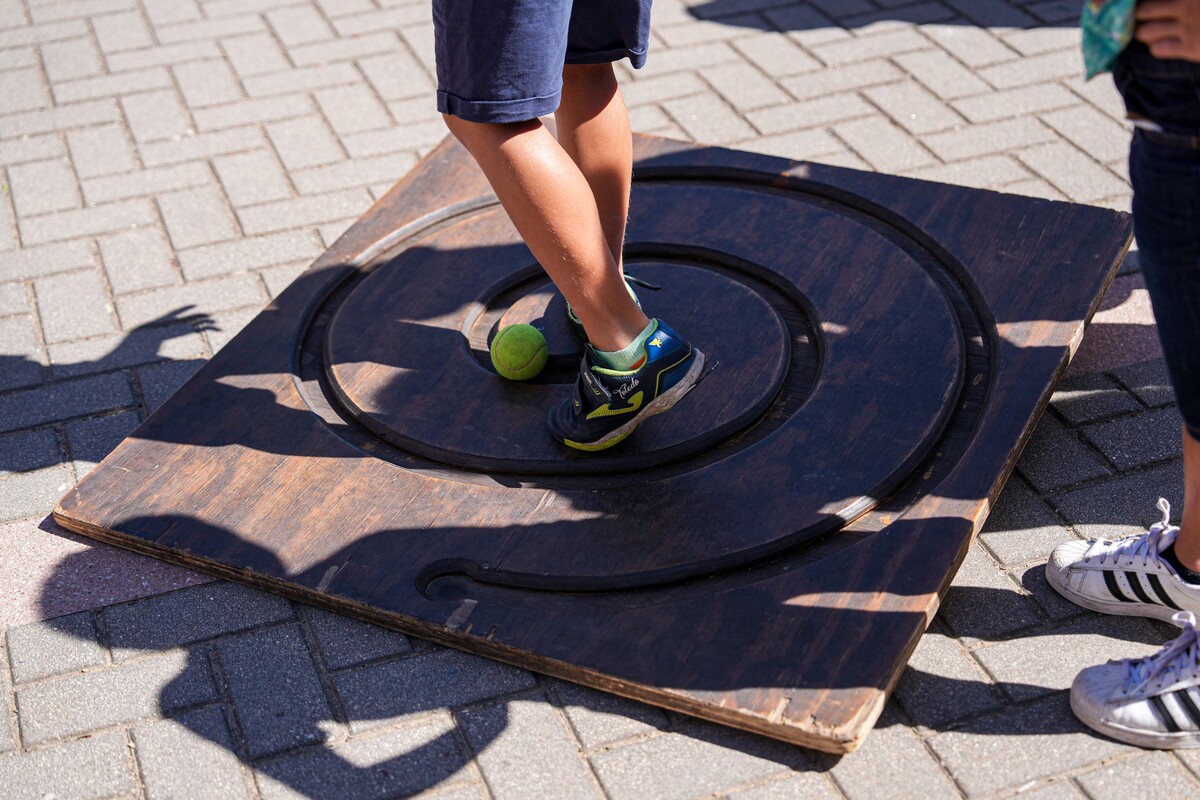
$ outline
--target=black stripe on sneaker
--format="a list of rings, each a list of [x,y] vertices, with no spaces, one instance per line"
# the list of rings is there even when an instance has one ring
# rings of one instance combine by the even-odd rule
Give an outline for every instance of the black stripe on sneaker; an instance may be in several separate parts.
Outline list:
[[[1176,603],[1172,601],[1162,585],[1157,575],[1151,574],[1147,574],[1147,578],[1153,591],[1166,606],[1176,610],[1182,610]]]
[[[1180,727],[1170,713],[1160,696],[1155,695],[1148,698],[1150,703],[1169,732],[1174,733],[1182,732]]]
[[[1127,581],[1140,601],[1146,604],[1156,604],[1146,592],[1139,579],[1137,573],[1130,571],[1126,571],[1125,574]]]
[[[1114,598],[1123,602],[1134,602],[1122,592],[1117,583],[1114,572],[1110,570],[1104,570],[1103,573],[1105,582],[1108,589]]]
[[[1200,710],[1186,689],[1181,689],[1173,693],[1177,701],[1185,710],[1187,714],[1196,728],[1200,730]]]

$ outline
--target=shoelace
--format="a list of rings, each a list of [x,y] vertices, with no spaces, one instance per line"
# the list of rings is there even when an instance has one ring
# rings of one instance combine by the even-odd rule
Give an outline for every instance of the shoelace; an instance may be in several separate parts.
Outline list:
[[[1200,667],[1200,632],[1196,627],[1196,617],[1191,611],[1178,611],[1172,618],[1173,622],[1184,629],[1183,634],[1166,644],[1158,653],[1142,659],[1136,660],[1124,659],[1125,671],[1124,689],[1128,692],[1137,693],[1156,679],[1165,676],[1172,676],[1176,680],[1182,679],[1186,667]]]
[[[1111,557],[1115,563],[1120,563],[1121,557],[1127,557],[1132,561],[1140,557],[1144,567],[1152,556],[1157,558],[1159,553],[1170,543],[1161,541],[1165,538],[1173,538],[1179,528],[1169,525],[1170,503],[1164,498],[1159,498],[1157,506],[1163,515],[1162,520],[1152,525],[1146,534],[1139,534],[1113,541],[1099,540],[1093,543],[1083,558],[1089,561],[1098,557],[1099,564],[1105,564]]]

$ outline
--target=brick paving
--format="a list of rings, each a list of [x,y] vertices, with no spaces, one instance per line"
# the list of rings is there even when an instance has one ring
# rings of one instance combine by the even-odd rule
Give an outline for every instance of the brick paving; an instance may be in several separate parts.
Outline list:
[[[1046,586],[1040,569],[1051,546],[1072,536],[1125,534],[1155,520],[1154,498],[1182,499],[1178,425],[1135,258],[1130,258],[873,735],[857,754],[835,760],[464,655],[72,538],[43,520],[57,498],[232,336],[445,133],[432,105],[432,32],[426,0],[0,0],[0,616],[0,795],[7,797],[383,797],[426,792],[438,797],[779,798],[991,797],[1078,798],[1200,796],[1200,760],[1188,754],[1146,753],[1091,736],[1070,715],[1064,690],[1077,669],[1096,660],[1150,653],[1171,634],[1162,624],[1100,617],[1069,605]],[[1126,126],[1110,83],[1080,80],[1076,0],[656,0],[653,52],[645,71],[621,70],[636,129],[864,169],[1127,209]]]

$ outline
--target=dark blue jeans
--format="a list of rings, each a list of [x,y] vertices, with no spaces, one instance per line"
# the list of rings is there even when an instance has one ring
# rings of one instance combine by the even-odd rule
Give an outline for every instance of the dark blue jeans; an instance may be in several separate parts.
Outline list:
[[[1155,59],[1142,47],[1133,47],[1119,61],[1114,75],[1131,113],[1162,125],[1164,133],[1142,130],[1135,132],[1130,153],[1130,176],[1134,191],[1133,208],[1135,234],[1146,284],[1149,291],[1168,370],[1183,419],[1191,435],[1200,440],[1200,64]]]

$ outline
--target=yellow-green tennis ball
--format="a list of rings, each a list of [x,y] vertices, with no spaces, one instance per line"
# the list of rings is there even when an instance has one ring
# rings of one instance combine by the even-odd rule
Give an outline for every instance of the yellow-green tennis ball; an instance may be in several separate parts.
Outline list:
[[[531,379],[541,372],[547,363],[548,349],[544,335],[536,328],[527,324],[516,324],[504,328],[497,333],[490,344],[490,354],[492,363],[497,373],[506,378],[517,381]]]

